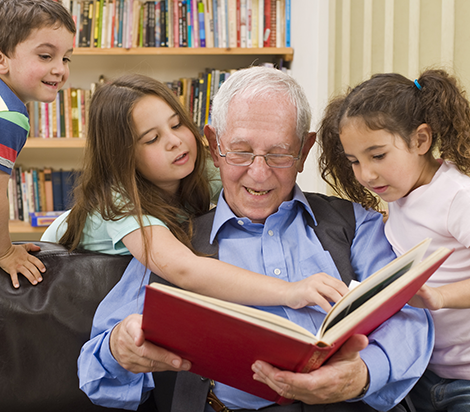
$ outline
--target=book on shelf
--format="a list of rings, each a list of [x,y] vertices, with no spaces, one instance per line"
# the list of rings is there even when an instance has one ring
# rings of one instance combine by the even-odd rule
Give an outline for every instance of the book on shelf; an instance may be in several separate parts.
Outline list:
[[[167,0],[153,1],[131,0],[69,0],[66,4],[77,26],[77,34],[74,40],[74,47],[110,48],[153,47],[217,47],[221,48],[246,47],[264,47],[263,39],[268,40],[267,47],[286,47],[286,38],[290,36],[290,26],[284,21],[290,14],[291,0]],[[269,19],[264,15],[267,2],[269,5]],[[277,30],[285,31],[285,34],[276,34]]]
[[[31,121],[31,137],[51,138],[72,137],[85,137],[86,131],[86,120],[88,117],[88,109],[91,97],[91,90],[78,88],[67,88],[59,91],[54,101],[50,103],[36,102],[29,102],[27,105]]]
[[[282,370],[307,373],[318,368],[337,351],[346,340],[354,334],[363,334],[367,335],[400,310],[453,251],[443,247],[422,259],[431,240],[426,239],[364,280],[340,299],[329,312],[315,335],[283,317],[254,308],[228,302],[157,283],[147,286],[144,303],[142,326],[146,339],[192,362],[191,371],[195,373],[280,404],[293,401],[282,397],[265,385],[253,380],[252,364],[258,360],[263,360]]]
[[[63,213],[65,213],[62,211],[54,211],[50,212],[30,212],[30,222],[32,227],[46,227],[50,225],[53,221]]]
[[[49,168],[40,169],[36,168],[25,169],[19,166],[12,170],[8,187],[8,196],[10,207],[10,219],[15,220],[29,221],[33,213],[60,212],[71,208],[73,203],[73,192],[79,172],[72,170],[56,170]]]

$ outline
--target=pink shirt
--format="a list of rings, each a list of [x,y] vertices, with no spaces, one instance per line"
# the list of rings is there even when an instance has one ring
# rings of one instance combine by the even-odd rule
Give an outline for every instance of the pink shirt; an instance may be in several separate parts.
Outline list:
[[[389,204],[389,218],[385,227],[385,232],[397,255],[400,255],[427,237],[433,238],[427,253],[431,253],[441,246],[456,250],[427,282],[428,286],[438,286],[467,279],[470,275],[470,177],[463,174],[450,162],[443,162],[430,183],[414,190],[407,196]],[[435,348],[428,368],[443,378],[470,380],[470,309],[444,309],[431,312],[436,330]]]

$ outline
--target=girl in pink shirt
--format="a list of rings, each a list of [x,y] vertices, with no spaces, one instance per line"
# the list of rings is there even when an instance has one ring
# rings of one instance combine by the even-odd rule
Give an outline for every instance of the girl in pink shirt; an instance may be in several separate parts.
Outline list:
[[[428,254],[443,245],[455,251],[409,303],[415,306],[431,309],[436,329],[435,348],[428,369],[411,393],[417,411],[470,411],[470,283],[470,148],[470,109],[469,104],[456,78],[441,70],[426,70],[417,80],[412,81],[399,74],[378,74],[331,101],[326,110],[318,137],[321,148],[320,165],[322,176],[339,194],[368,208],[381,209],[380,199],[388,203],[389,215],[385,229],[386,235],[398,256],[428,236],[433,239]]]

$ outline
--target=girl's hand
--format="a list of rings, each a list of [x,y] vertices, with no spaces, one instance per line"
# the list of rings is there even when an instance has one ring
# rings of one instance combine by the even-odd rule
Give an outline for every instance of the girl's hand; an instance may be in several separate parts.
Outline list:
[[[329,302],[336,302],[349,291],[348,287],[341,281],[324,273],[318,273],[300,281],[289,283],[287,294],[287,306],[296,309],[308,306],[318,305],[327,312],[332,308]]]
[[[440,309],[444,307],[444,298],[441,292],[440,288],[433,288],[426,285],[423,285],[418,291],[414,297],[410,299],[408,303],[409,305],[420,308],[426,308],[432,310],[436,310]]]
[[[0,257],[0,266],[5,272],[9,273],[14,287],[19,288],[18,273],[22,274],[29,280],[31,284],[35,285],[43,280],[42,275],[46,269],[44,265],[40,260],[29,253],[39,251],[40,247],[31,243],[26,243],[28,244],[12,245],[11,247],[4,255]]]

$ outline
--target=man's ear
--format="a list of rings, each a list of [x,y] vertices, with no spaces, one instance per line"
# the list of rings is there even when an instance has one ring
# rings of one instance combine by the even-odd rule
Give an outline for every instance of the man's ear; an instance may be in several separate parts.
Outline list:
[[[301,153],[300,158],[297,164],[297,170],[300,174],[302,172],[304,168],[304,164],[310,151],[314,144],[316,140],[316,132],[312,132],[308,133],[304,140],[304,141]]]
[[[427,153],[431,147],[432,143],[432,129],[428,124],[424,123],[417,127],[416,132],[412,138],[412,146],[417,152],[419,154],[423,155]]]
[[[9,70],[9,60],[7,56],[2,52],[0,50],[0,75],[4,75],[8,74]]]
[[[204,128],[204,134],[208,141],[211,155],[215,166],[219,168],[220,157],[218,153],[218,149],[217,145],[215,129],[210,125],[205,125]]]

